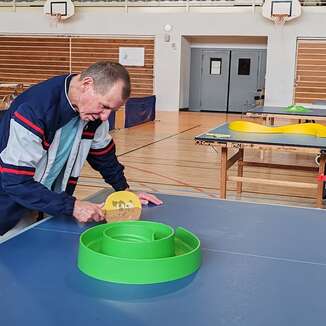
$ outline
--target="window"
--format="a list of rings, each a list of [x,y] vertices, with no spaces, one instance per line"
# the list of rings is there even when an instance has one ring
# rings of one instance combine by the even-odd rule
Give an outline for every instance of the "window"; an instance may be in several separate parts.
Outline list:
[[[238,67],[238,75],[250,75],[250,63],[251,59],[249,58],[239,58]]]
[[[220,75],[221,73],[221,67],[222,59],[220,58],[210,58],[210,75]]]

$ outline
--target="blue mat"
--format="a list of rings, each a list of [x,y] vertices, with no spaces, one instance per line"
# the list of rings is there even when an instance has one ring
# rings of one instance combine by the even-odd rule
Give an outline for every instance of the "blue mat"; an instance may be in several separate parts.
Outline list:
[[[146,122],[155,120],[155,114],[156,96],[155,95],[146,97],[138,98],[129,98],[126,103],[125,110],[125,128],[129,128]]]

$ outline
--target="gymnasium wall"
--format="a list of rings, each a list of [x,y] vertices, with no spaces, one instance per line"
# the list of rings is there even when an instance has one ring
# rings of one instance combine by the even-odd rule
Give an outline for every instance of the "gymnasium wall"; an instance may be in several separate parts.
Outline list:
[[[128,13],[122,8],[78,8],[75,16],[63,24],[51,25],[48,18],[42,14],[42,8],[17,8],[16,12],[9,8],[0,8],[0,34],[11,34],[15,35],[28,34],[81,35],[122,37],[146,36],[155,38],[154,69],[154,92],[157,96],[157,109],[176,111],[180,106],[184,107],[188,101],[187,89],[188,85],[184,78],[189,75],[189,44],[183,41],[183,36],[208,35],[219,35],[268,36],[267,51],[266,97],[265,105],[285,105],[292,103],[296,52],[296,37],[326,37],[325,21],[326,7],[304,7],[302,17],[286,24],[283,29],[277,27],[260,15],[260,8],[236,7],[232,8],[200,8],[195,12],[185,12],[185,8],[175,8],[173,13],[167,8],[130,8]],[[164,42],[164,24],[170,24],[174,27],[170,33],[170,42]]]
[[[154,39],[148,39],[132,38],[114,39],[107,37],[103,37],[51,36],[0,36],[0,98],[12,91],[12,88],[1,87],[1,83],[18,83],[24,85],[24,88],[49,78],[52,76],[71,73],[78,73],[85,69],[91,64],[98,61],[103,60],[119,61],[119,47],[143,47],[145,55],[144,58],[144,66],[131,66],[127,67],[130,75],[132,85],[131,94],[132,97],[142,97],[152,95],[153,93]]]
[[[297,55],[296,76],[295,99],[295,103],[315,103],[313,101],[326,100],[326,40],[302,39],[297,42]]]
[[[181,53],[180,68],[180,99],[179,104],[180,108],[188,108],[189,106],[189,99],[190,77],[190,68],[189,70],[190,65],[191,51],[190,42],[184,37],[182,37],[181,42],[181,48],[180,55]]]

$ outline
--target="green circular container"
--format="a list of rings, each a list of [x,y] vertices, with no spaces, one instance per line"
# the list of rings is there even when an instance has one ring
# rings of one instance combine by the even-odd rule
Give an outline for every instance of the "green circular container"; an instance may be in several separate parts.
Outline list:
[[[78,259],[78,266],[81,271],[90,276],[105,281],[129,284],[148,284],[164,282],[175,280],[190,275],[200,267],[201,261],[200,241],[195,235],[183,228],[179,227],[175,229],[173,240],[174,250],[171,256],[159,258],[132,258],[117,256],[115,251],[115,256],[106,254],[102,252],[103,238],[106,230],[116,224],[138,223],[135,225],[148,229],[150,223],[154,231],[154,240],[148,241],[148,233],[143,233],[144,242],[155,242],[155,232],[163,224],[154,222],[140,221],[127,221],[108,224],[104,224],[93,227],[83,232],[80,237],[80,241]],[[130,241],[130,232],[127,238]],[[137,238],[139,242],[139,230]],[[159,227],[156,230],[155,225]]]
[[[168,257],[173,256],[175,252],[174,243],[174,229],[164,224],[151,222],[145,222],[140,224],[136,221],[131,221],[127,223],[120,222],[109,224],[103,233],[102,242],[102,248],[101,252],[107,255],[116,257],[125,258],[148,259]]]

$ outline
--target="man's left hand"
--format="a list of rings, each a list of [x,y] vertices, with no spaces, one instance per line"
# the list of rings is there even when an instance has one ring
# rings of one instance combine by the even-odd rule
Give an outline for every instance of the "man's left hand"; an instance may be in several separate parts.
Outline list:
[[[143,205],[146,205],[150,203],[157,205],[160,205],[164,203],[154,195],[142,192],[137,193],[137,194],[140,200]]]

